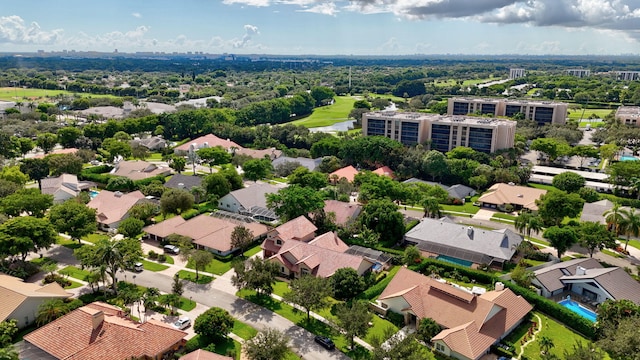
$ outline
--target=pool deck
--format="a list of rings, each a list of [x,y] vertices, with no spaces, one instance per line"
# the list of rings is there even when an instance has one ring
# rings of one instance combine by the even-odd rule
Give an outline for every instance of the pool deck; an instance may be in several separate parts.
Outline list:
[[[566,291],[562,293],[551,297],[552,300],[558,303],[563,300],[567,299],[569,295],[571,300],[576,302],[580,305],[592,311],[597,313],[597,306],[600,304],[596,302],[590,302],[585,298],[581,295],[574,293],[570,291]]]

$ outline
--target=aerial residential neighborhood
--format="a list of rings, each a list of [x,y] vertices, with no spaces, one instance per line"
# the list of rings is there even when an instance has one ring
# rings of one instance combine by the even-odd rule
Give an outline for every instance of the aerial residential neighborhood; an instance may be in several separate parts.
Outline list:
[[[263,33],[246,24],[244,36],[206,42],[231,45],[236,52],[91,52],[49,49],[0,55],[0,359],[147,360],[314,360],[335,359],[374,360],[637,359],[640,352],[640,139],[640,61],[632,57],[479,57],[255,55],[243,53]],[[6,23],[22,23],[11,16],[0,20],[0,48],[16,40],[5,35]],[[305,4],[297,16],[316,16],[318,12],[347,12]],[[35,24],[17,33],[37,33],[41,25]],[[148,15],[134,12],[134,21],[144,21]],[[188,41],[179,37],[172,46]]]

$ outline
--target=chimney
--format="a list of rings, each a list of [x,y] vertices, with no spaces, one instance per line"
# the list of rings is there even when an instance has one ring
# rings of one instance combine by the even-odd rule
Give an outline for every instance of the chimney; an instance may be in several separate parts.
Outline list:
[[[467,234],[470,239],[473,239],[474,232],[474,228],[471,226],[470,225],[467,229]]]
[[[576,275],[586,275],[587,269],[581,266],[577,266],[576,271]]]
[[[92,329],[95,330],[99,327],[100,327],[104,320],[104,312],[102,311],[97,311],[96,313],[92,314]]]
[[[504,283],[500,282],[496,282],[495,285],[495,291],[503,291],[505,288]]]
[[[178,183],[178,189],[185,189],[185,187],[184,183]]]

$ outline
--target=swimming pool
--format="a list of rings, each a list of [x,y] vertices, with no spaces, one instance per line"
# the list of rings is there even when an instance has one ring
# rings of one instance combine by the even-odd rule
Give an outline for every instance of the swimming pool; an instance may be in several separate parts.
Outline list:
[[[559,302],[559,303],[570,310],[587,319],[592,322],[596,322],[597,318],[597,314],[594,312],[582,306],[576,302],[569,299],[565,299]]]
[[[99,191],[94,190],[90,190],[89,193],[90,198],[92,199],[96,197],[99,193]]]
[[[623,155],[618,159],[621,161],[637,161],[638,159],[638,158],[634,156]]]
[[[470,267],[473,263],[468,261],[448,256],[444,255],[438,255],[435,259],[447,262],[466,267]]]

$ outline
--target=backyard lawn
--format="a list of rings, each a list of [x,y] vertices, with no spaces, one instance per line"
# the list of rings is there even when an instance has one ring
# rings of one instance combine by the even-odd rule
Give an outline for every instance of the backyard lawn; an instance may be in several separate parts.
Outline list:
[[[351,96],[336,96],[334,104],[320,107],[314,109],[312,114],[304,118],[291,122],[290,124],[302,126],[309,128],[316,127],[329,126],[339,122],[347,121],[349,113],[353,109],[353,105],[357,99]]]
[[[248,258],[258,253],[262,250],[260,244],[257,245],[249,249],[242,254],[247,258]]]

